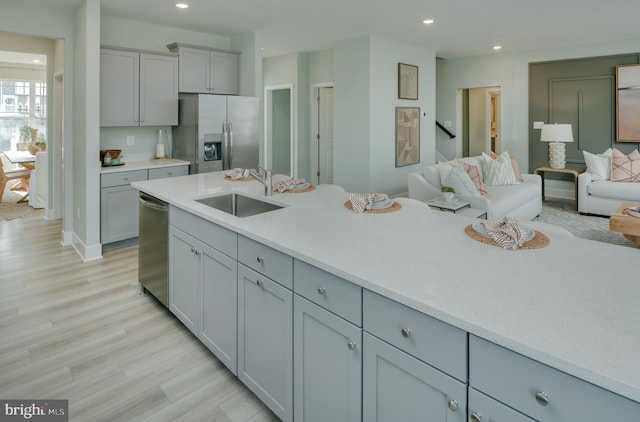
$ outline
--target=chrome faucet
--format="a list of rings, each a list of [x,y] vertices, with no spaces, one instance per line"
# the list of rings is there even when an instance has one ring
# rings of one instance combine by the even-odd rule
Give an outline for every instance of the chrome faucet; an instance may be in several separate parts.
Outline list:
[[[260,174],[253,169],[251,169],[249,175],[254,178],[262,184],[265,188],[265,196],[272,196],[272,170],[268,170],[261,167],[259,167]]]

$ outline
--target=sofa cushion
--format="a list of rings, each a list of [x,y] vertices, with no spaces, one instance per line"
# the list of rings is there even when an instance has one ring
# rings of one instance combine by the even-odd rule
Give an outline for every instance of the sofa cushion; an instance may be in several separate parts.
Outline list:
[[[587,192],[591,195],[598,197],[616,199],[629,201],[636,200],[640,200],[640,183],[626,183],[614,182],[606,180],[600,180],[598,181],[594,181],[588,185]]]
[[[439,172],[440,167],[448,163],[440,163],[440,164],[428,166],[422,170],[422,174],[427,181],[434,186],[438,188],[442,187],[441,186],[440,179],[440,170]]]
[[[626,155],[620,151],[614,148],[613,151],[612,159],[611,182],[640,182],[640,152],[637,150],[632,151],[629,155]]]
[[[482,153],[482,163],[484,183],[489,186],[514,185],[518,183],[516,179],[508,152],[505,151],[495,159],[493,159],[485,153]]]
[[[443,165],[439,167],[442,186],[448,186],[453,187],[458,194],[480,195],[480,193],[471,179],[464,169],[456,161],[451,165]]]
[[[522,180],[521,174],[517,160],[517,158],[511,155],[510,154],[510,158],[515,178],[519,182],[523,181]],[[490,151],[490,154],[491,158],[495,159],[499,156],[492,151]]]
[[[458,160],[463,170],[467,173],[469,177],[472,181],[475,187],[480,194],[487,197],[488,193],[483,182],[481,170],[479,166],[473,165],[467,163],[462,160]]]
[[[489,199],[491,203],[492,215],[508,216],[511,211],[517,208],[521,205],[540,197],[540,186],[530,183],[519,183],[519,184],[496,186],[487,185],[487,190],[489,193]]]
[[[610,148],[601,154],[593,154],[583,150],[583,153],[588,172],[592,174],[592,180],[609,180],[611,177],[611,161],[613,150]]]

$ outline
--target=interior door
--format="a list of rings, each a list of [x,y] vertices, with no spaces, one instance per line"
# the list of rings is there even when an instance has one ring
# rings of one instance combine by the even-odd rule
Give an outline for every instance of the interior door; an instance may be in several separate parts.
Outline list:
[[[334,141],[333,130],[333,87],[323,87],[319,88],[318,137],[318,163],[319,183],[333,183],[333,145]]]

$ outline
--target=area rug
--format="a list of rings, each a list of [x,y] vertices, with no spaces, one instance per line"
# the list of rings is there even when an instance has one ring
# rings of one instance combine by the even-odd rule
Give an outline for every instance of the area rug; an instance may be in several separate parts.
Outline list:
[[[26,193],[22,191],[11,191],[9,186],[4,190],[4,194],[0,203],[0,221],[10,220],[18,218],[40,216],[44,216],[44,209],[35,209],[29,206],[28,202],[18,203],[16,202]]]
[[[553,224],[563,227],[575,236],[591,240],[636,248],[634,244],[619,233],[609,231],[609,218],[604,216],[580,215],[575,209],[575,202],[572,200],[556,198],[548,198],[543,202],[542,213],[534,221]]]

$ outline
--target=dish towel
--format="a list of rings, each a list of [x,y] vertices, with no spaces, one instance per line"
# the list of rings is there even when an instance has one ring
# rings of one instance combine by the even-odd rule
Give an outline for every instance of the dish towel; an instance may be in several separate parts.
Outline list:
[[[389,198],[388,195],[382,193],[378,193],[358,194],[352,193],[348,196],[351,203],[351,207],[354,212],[361,213],[367,210],[371,210],[371,207],[374,203],[387,200]]]
[[[290,179],[285,179],[273,182],[272,187],[273,192],[284,192],[298,185],[306,183],[306,179],[288,178]]]
[[[505,249],[512,250],[518,250],[525,242],[525,234],[514,219],[505,218],[501,220],[490,220],[482,223],[483,226],[488,235],[500,246]]]
[[[237,180],[243,178],[249,177],[250,170],[248,169],[238,168],[234,168],[226,173],[225,175],[229,177],[233,180]]]

